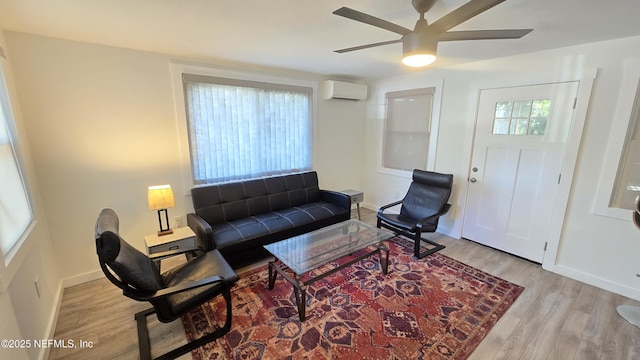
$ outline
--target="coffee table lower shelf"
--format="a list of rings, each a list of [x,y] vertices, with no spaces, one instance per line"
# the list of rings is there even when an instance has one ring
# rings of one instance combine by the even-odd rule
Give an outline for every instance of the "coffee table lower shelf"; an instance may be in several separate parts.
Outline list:
[[[375,245],[376,249],[366,253],[324,273],[302,282],[303,274],[297,274],[292,271],[293,277],[284,271],[289,268],[276,258],[269,262],[268,287],[269,291],[273,289],[278,274],[282,275],[287,281],[293,285],[293,289],[296,300],[300,321],[305,321],[306,317],[306,287],[310,284],[345,268],[351,265],[375,254],[378,254],[383,274],[386,275],[388,270],[389,254],[389,248],[382,242]],[[382,254],[384,251],[384,259]],[[284,265],[281,268],[280,264]]]

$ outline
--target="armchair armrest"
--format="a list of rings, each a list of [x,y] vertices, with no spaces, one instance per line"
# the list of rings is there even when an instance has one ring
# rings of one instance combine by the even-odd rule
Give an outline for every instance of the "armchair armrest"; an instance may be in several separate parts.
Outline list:
[[[205,251],[210,251],[215,249],[215,245],[213,241],[213,234],[212,227],[203,218],[198,215],[194,213],[188,213],[187,216],[187,223],[188,225],[196,235],[196,245]]]
[[[320,190],[320,195],[322,200],[333,204],[347,210],[351,210],[351,200],[349,195],[340,192],[328,190]]]
[[[196,288],[221,282],[224,287],[229,287],[225,278],[217,275],[198,280],[159,290],[153,293],[149,293],[145,294],[133,289],[125,291],[129,296],[138,301],[148,301],[155,300],[174,294],[190,290]]]
[[[391,207],[393,207],[402,204],[402,200],[398,200],[398,201],[385,205],[379,208],[378,213],[378,214],[382,214],[384,211],[385,210]]]
[[[429,216],[418,221],[418,222],[417,226],[421,227],[422,225],[423,224],[428,222],[429,221],[434,220],[444,215],[448,212],[451,207],[451,205],[449,204],[445,204],[440,210]]]

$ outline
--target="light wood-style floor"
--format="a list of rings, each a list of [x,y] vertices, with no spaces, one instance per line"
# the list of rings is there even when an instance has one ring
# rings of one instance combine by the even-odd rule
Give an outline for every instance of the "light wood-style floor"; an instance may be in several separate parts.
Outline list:
[[[431,238],[447,246],[441,253],[470,265],[525,287],[525,291],[495,326],[470,357],[477,360],[496,359],[551,359],[555,360],[620,359],[640,359],[640,329],[631,325],[616,314],[616,306],[621,304],[640,305],[635,301],[543,270],[540,265],[488,248],[470,241],[453,239],[439,234],[432,234]],[[137,336],[134,314],[149,306],[126,298],[105,278],[65,289],[54,338],[64,340],[73,339],[76,344],[81,340],[93,342],[93,348],[52,349],[49,359],[138,359]],[[153,316],[148,318],[153,355],[157,356],[187,341],[180,320],[168,324],[160,323]],[[364,222],[375,223],[375,211],[361,208]],[[179,359],[191,359],[190,353]]]

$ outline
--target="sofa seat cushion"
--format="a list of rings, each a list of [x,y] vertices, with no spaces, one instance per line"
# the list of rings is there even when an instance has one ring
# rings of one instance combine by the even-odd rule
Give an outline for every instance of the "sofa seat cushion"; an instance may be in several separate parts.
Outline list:
[[[345,210],[333,204],[327,202],[319,201],[281,210],[249,217],[219,224],[213,226],[213,237],[216,249],[221,249],[239,244],[249,240],[261,238],[267,235],[285,231],[290,229],[334,216],[345,212]]]

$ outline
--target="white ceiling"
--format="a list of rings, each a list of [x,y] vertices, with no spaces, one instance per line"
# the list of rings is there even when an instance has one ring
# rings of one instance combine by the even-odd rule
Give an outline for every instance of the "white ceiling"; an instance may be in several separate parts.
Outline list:
[[[400,38],[397,34],[331,14],[336,8],[346,6],[412,29],[418,17],[409,0],[104,0],[0,0],[0,28],[8,30],[100,44],[157,52],[183,57],[254,64],[349,78],[381,78],[415,71],[400,64],[402,45],[396,44],[337,55],[332,50]],[[439,44],[437,62],[430,67],[435,67],[617,38],[640,35],[640,0],[508,0],[457,27],[453,30],[532,28],[533,32],[518,40],[496,40],[445,42]],[[440,0],[425,16],[430,23],[463,4],[467,0]]]

